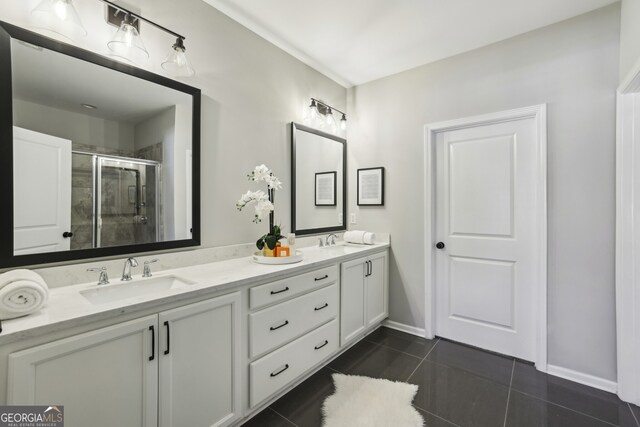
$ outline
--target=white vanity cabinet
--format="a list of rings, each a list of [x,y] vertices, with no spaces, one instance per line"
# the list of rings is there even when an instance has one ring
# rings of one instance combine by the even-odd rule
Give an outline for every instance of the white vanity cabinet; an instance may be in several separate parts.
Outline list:
[[[241,416],[240,403],[240,292],[230,294],[45,344],[9,355],[8,404],[65,405],[65,425],[70,427],[145,426],[223,426],[231,424]]]
[[[341,264],[341,323],[340,327],[341,345],[349,343],[370,327],[380,322],[388,316],[388,250]]]

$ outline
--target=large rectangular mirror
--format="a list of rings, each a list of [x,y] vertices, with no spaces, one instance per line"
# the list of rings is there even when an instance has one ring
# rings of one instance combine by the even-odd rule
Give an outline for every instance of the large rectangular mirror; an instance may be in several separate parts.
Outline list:
[[[342,138],[299,124],[292,123],[292,231],[299,235],[303,235],[345,230],[346,204],[346,140]]]
[[[12,266],[199,245],[199,202],[200,90],[84,50],[49,39],[6,23],[1,23],[0,71],[1,177],[0,197],[5,201],[1,212],[3,233],[0,267]]]

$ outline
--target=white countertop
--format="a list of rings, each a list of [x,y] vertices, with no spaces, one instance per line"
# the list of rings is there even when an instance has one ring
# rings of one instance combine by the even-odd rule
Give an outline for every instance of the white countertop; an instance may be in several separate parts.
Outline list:
[[[2,321],[2,333],[0,333],[0,344],[6,343],[65,329],[94,321],[103,320],[169,303],[225,290],[231,290],[247,284],[273,281],[319,267],[360,257],[390,247],[388,242],[371,245],[346,245],[343,254],[340,249],[310,247],[299,249],[304,255],[304,259],[299,263],[283,265],[265,265],[257,263],[250,257],[245,257],[156,272],[154,277],[173,275],[194,283],[177,288],[165,290],[97,305],[90,303],[79,291],[96,288],[96,282],[73,285],[51,289],[48,303],[41,310],[28,316]],[[126,286],[146,279],[133,275],[134,282],[122,282],[118,279],[112,279],[111,284],[100,286]]]

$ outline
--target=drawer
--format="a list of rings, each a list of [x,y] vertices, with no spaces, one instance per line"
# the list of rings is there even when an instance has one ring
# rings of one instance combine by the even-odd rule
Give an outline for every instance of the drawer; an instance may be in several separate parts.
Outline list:
[[[338,280],[338,266],[334,265],[279,281],[253,287],[250,290],[250,309],[256,309],[291,297],[320,287]]]
[[[254,313],[249,315],[250,333],[250,358],[255,357],[265,353],[303,334],[332,319],[337,317],[339,309],[339,286],[334,284]]]
[[[338,348],[339,335],[338,320],[334,320],[310,333],[250,364],[250,406],[254,407],[278,391],[335,352]]]

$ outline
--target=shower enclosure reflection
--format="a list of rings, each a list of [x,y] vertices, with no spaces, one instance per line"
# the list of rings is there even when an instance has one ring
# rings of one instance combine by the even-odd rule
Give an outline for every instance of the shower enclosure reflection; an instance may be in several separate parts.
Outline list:
[[[159,207],[162,206],[159,189],[160,181],[160,162],[152,160],[145,160],[114,156],[97,155],[76,151],[72,155],[72,165],[71,228],[73,235],[70,250],[148,243],[153,243],[161,240]]]

